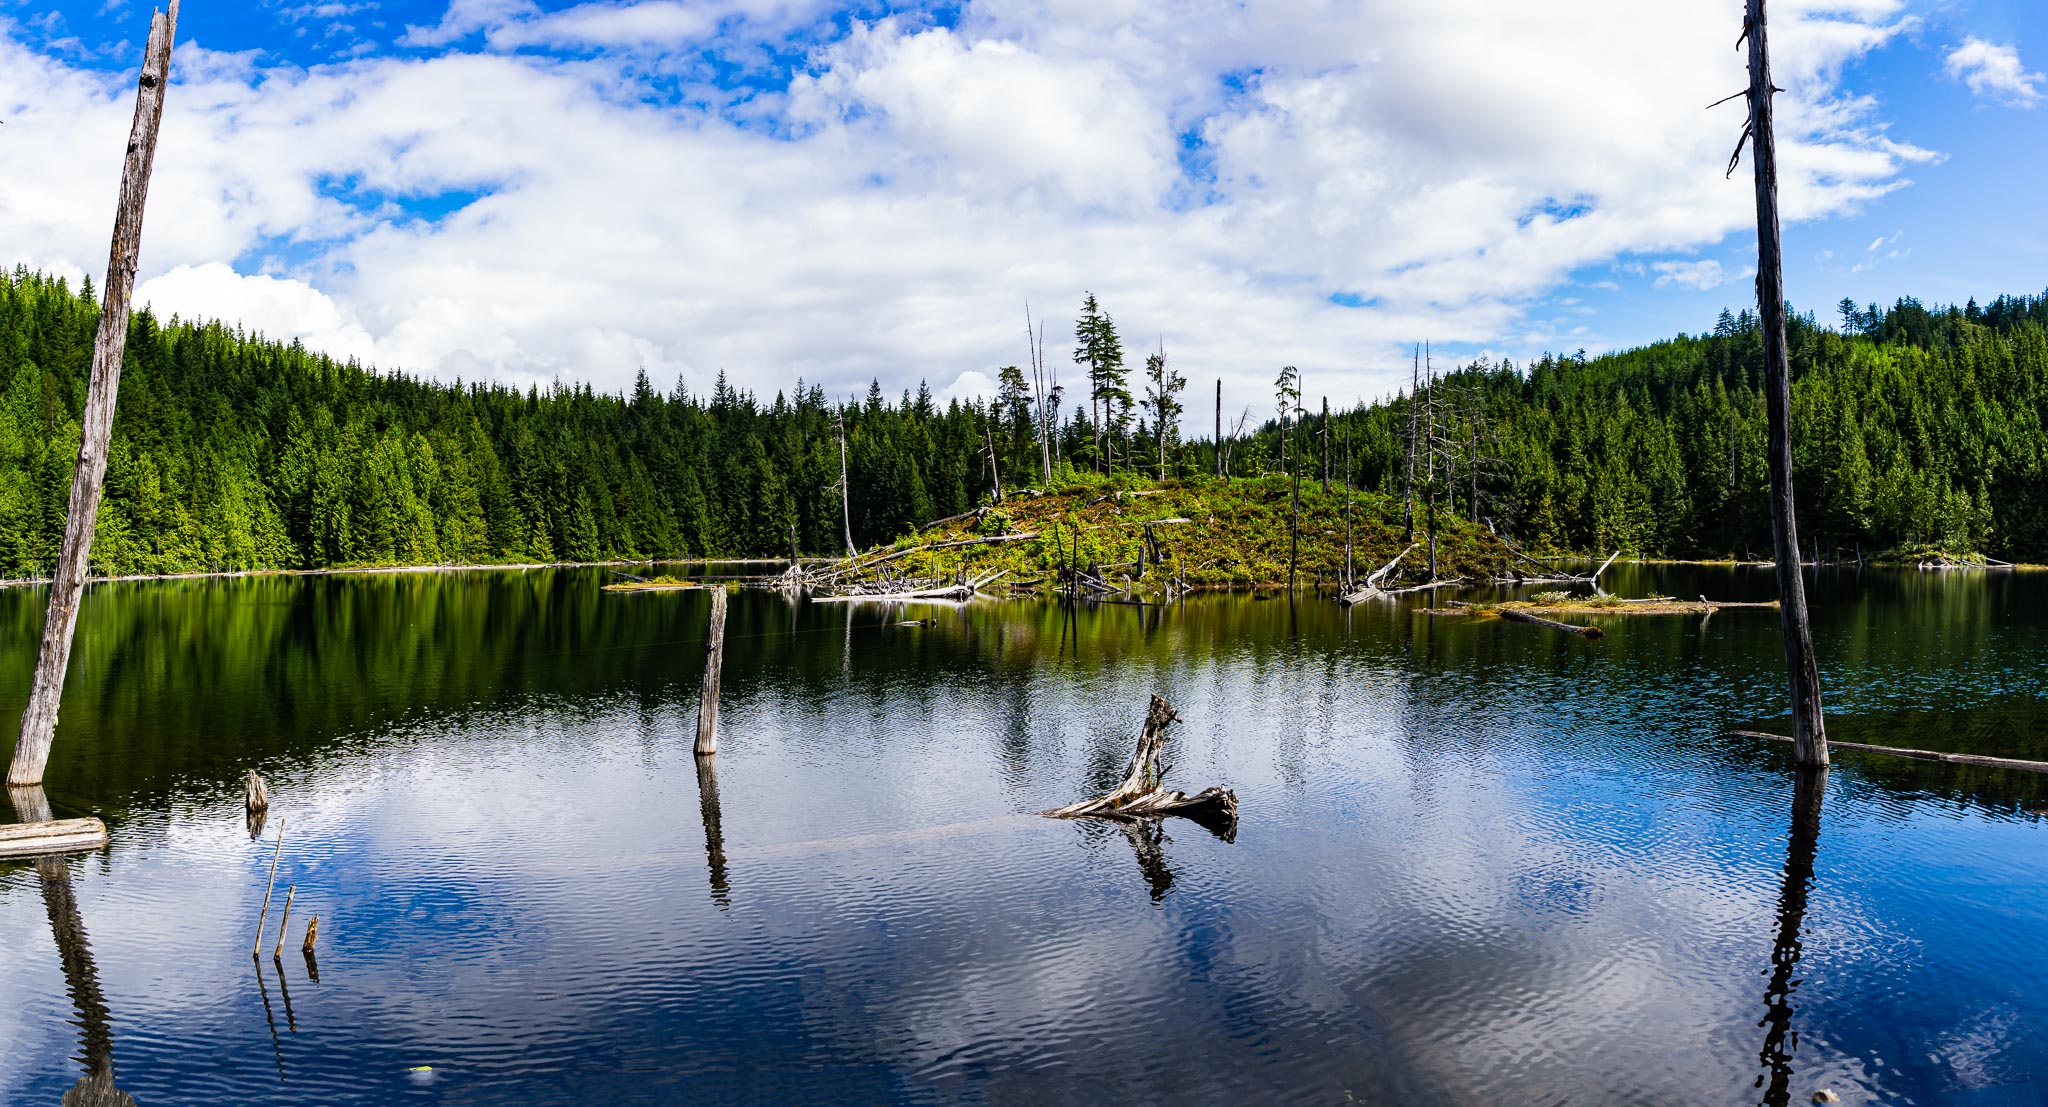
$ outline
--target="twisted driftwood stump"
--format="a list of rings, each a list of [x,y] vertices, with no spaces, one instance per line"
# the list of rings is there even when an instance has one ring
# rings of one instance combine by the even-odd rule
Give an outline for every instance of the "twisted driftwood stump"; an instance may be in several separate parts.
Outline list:
[[[1044,816],[1063,819],[1096,818],[1119,820],[1155,819],[1170,815],[1185,816],[1212,828],[1234,829],[1237,815],[1237,801],[1233,790],[1215,785],[1193,796],[1166,788],[1160,783],[1165,771],[1161,762],[1170,724],[1181,720],[1164,698],[1153,694],[1143,730],[1121,783],[1111,792],[1095,799],[1041,812]]]

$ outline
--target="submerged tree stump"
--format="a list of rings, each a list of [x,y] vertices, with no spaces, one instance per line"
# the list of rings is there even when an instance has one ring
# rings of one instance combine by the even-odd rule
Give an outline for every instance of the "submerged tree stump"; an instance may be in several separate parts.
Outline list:
[[[246,793],[245,803],[247,812],[252,815],[266,811],[269,805],[269,795],[265,781],[253,770],[249,770],[245,783]]]
[[[1123,779],[1116,789],[1095,799],[1041,812],[1046,817],[1066,819],[1097,818],[1118,820],[1153,819],[1176,814],[1205,824],[1234,828],[1237,816],[1237,801],[1233,790],[1215,785],[1193,796],[1163,787],[1162,753],[1171,723],[1181,720],[1166,700],[1155,694],[1151,699],[1144,727]]]

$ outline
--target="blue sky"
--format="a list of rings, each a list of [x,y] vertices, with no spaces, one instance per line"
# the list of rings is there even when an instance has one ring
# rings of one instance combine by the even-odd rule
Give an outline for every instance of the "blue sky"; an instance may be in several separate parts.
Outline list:
[[[1720,308],[1745,305],[1754,253],[1746,171],[1720,178],[1741,109],[1703,105],[1741,86],[1737,0],[1585,0],[1569,22],[1517,0],[984,0],[909,8],[799,0],[616,0],[211,4],[186,7],[142,265],[142,294],[161,311],[220,316],[384,365],[464,379],[585,379],[617,389],[638,369],[700,389],[720,370],[766,393],[802,377],[847,392],[878,376],[892,392],[922,379],[957,395],[985,389],[997,366],[1023,361],[1024,305],[1047,319],[1048,357],[1065,361],[1075,304],[1093,289],[1136,347],[1162,342],[1191,379],[1224,379],[1231,407],[1260,407],[1279,364],[1296,363],[1335,400],[1384,394],[1404,375],[1409,343],[1428,338],[1452,358],[1608,349],[1708,327]],[[1828,319],[1838,299],[1954,301],[2048,288],[2048,231],[2035,194],[2046,169],[2048,12],[2017,0],[1775,0],[1789,295]],[[104,264],[106,224],[147,7],[133,0],[0,3],[0,259],[79,275]]]

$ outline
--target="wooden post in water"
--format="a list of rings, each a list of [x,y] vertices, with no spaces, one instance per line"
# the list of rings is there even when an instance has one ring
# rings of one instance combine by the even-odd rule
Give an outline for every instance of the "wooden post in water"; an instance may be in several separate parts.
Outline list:
[[[1759,254],[1757,285],[1764,350],[1765,389],[1769,428],[1768,458],[1776,576],[1780,591],[1782,632],[1789,680],[1796,762],[1802,765],[1825,766],[1829,761],[1822,711],[1822,697],[1800,562],[1792,473],[1789,366],[1782,273],[1770,68],[1766,29],[1765,0],[1748,0],[1744,31],[1750,60],[1749,119],[1745,132],[1752,145]]]
[[[723,643],[727,610],[727,594],[723,585],[711,589],[707,657],[703,677],[694,753],[701,756],[715,755],[717,751],[717,730]]]
[[[43,636],[21,730],[7,779],[13,786],[41,783],[50,751],[93,538],[97,511],[102,496],[146,201],[178,13],[178,0],[170,0],[168,13],[154,12],[138,85],[135,112],[127,147],[81,434],[62,541],[47,604]]]
[[[288,894],[281,921],[280,930],[273,954],[274,960],[281,959],[281,953],[288,929],[292,905],[295,897],[295,884],[288,885]]]

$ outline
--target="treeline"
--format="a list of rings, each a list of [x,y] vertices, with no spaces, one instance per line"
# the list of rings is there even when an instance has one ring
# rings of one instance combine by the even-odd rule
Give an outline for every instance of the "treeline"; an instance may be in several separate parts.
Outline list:
[[[1422,382],[1418,412],[1441,411],[1438,440],[1418,443],[1420,456],[1450,470],[1433,475],[1447,504],[1537,548],[1584,552],[1623,550],[1666,556],[1769,555],[1772,545],[1768,509],[1761,335],[1754,312],[1724,313],[1713,331],[1597,358],[1547,356],[1525,366],[1482,361]],[[1839,327],[1823,327],[1812,315],[1790,317],[1795,473],[1803,545],[1819,557],[1926,549],[2038,561],[2048,555],[2048,295],[1933,309],[1907,298],[1886,309],[1843,302]],[[1334,419],[1333,438],[1352,437],[1357,481],[1396,494],[1425,480],[1409,476],[1410,398],[1406,396]],[[1267,426],[1249,454],[1271,456],[1278,426]],[[1320,421],[1311,413],[1302,429],[1320,435]]]
[[[938,404],[927,390],[840,400],[801,382],[767,400],[718,382],[709,395],[655,391],[644,376],[623,396],[562,383],[547,389],[436,382],[360,366],[217,325],[133,318],[93,562],[97,573],[136,573],[383,564],[831,554],[892,539],[931,519],[971,510],[991,489],[991,458],[1006,488],[1043,487],[1048,460],[1066,485],[1088,470],[1187,478],[1216,472],[1216,443],[1179,440],[1180,382],[1160,353],[1146,358],[1143,399],[1132,399],[1112,325],[1090,296],[1075,330],[1088,404],[1057,418],[1064,391],[1042,354],[1024,371],[1004,369],[995,398]],[[1724,315],[1716,331],[1614,355],[1464,366],[1425,386],[1436,434],[1419,455],[1441,469],[1409,478],[1410,398],[1321,416],[1319,404],[1290,396],[1287,455],[1319,478],[1325,438],[1340,482],[1347,438],[1355,483],[1400,497],[1408,487],[1542,549],[1710,555],[1768,552],[1760,337],[1752,315]],[[1838,329],[1796,316],[1791,334],[1803,533],[1823,550],[1927,545],[2016,559],[2048,557],[2048,299],[2004,297],[1985,308],[1844,307]],[[0,276],[0,572],[16,576],[49,568],[61,534],[98,311],[91,289],[20,269]],[[1268,473],[1282,457],[1279,421],[1223,444],[1232,475]],[[841,518],[842,427],[850,524]]]
[[[972,404],[936,405],[925,389],[891,403],[872,387],[864,402],[836,404],[804,384],[767,402],[720,384],[710,395],[660,394],[642,377],[630,395],[603,395],[584,385],[527,390],[436,382],[371,370],[213,324],[165,323],[139,312],[131,325],[106,485],[92,558],[95,572],[126,573],[410,563],[576,560],[640,557],[779,555],[844,551],[837,420],[844,417],[852,538],[862,545],[892,538],[919,521],[970,509],[987,487],[985,412]],[[48,570],[60,540],[98,311],[90,289],[19,269],[0,279],[0,569],[15,575]]]

